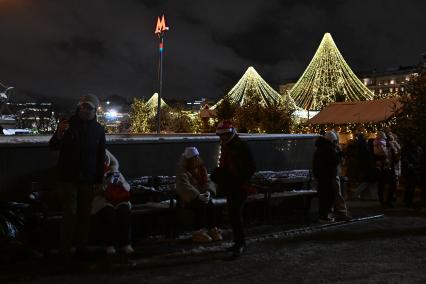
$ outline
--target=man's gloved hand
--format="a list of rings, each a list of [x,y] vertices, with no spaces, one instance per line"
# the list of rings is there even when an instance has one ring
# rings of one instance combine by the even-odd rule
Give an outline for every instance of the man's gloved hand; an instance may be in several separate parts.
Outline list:
[[[211,197],[210,198],[210,193],[211,192],[207,191],[206,192],[199,195],[199,199],[203,202],[207,204],[209,202]]]

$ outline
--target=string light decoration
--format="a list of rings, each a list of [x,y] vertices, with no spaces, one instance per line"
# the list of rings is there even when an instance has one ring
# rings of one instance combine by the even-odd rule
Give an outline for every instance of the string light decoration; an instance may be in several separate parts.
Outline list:
[[[156,109],[158,105],[158,93],[154,93],[151,97],[146,103],[150,108],[151,109]],[[161,108],[168,106],[165,101],[161,98]]]
[[[290,107],[290,108],[297,109],[296,104],[289,94],[283,97],[267,84],[254,68],[250,66],[241,78],[234,87],[230,90],[226,96],[232,104],[240,106],[244,105],[245,101],[247,101],[248,97],[254,96],[258,99],[260,104],[264,106],[268,106],[279,103],[284,103]],[[214,109],[223,101],[221,100],[211,108]]]
[[[319,46],[314,56],[306,69],[289,93],[294,100],[296,105],[306,110],[320,110],[332,102],[341,101],[352,101],[369,100],[373,99],[373,93],[360,81],[347,64],[339,51],[332,38],[330,33],[325,33]]]

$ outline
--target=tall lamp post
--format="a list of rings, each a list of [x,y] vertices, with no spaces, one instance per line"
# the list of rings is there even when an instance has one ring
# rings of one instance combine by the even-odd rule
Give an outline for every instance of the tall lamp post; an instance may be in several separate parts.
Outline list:
[[[163,57],[164,43],[164,39],[165,31],[169,30],[170,29],[166,25],[164,14],[163,14],[160,20],[160,17],[157,18],[157,23],[155,31],[155,34],[157,34],[159,39],[159,90],[158,94],[157,111],[157,134],[159,134],[161,129],[160,128],[160,113],[161,109],[162,87],[162,71]]]

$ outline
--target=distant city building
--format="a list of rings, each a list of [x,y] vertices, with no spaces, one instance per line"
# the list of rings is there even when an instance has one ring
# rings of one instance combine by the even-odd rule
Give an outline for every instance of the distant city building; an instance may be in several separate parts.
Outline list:
[[[31,129],[35,133],[52,133],[55,129],[57,125],[52,103],[48,102],[40,103],[30,102],[25,103],[9,103],[10,108],[15,115],[16,123],[17,127],[21,129]]]
[[[402,66],[395,68],[391,68],[381,72],[376,72],[376,71],[361,73],[357,74],[358,76],[364,84],[366,86],[370,89],[377,98],[382,98],[390,95],[401,94],[405,92],[407,83],[419,74],[421,65],[415,65],[413,66]]]
[[[33,102],[17,103],[11,102],[10,99],[14,92],[14,87],[8,87],[0,82],[0,134],[14,135],[17,134],[28,134],[49,133],[53,132],[56,127],[56,121],[51,103],[37,103]]]
[[[185,108],[192,111],[197,112],[199,111],[206,105],[212,106],[217,103],[218,99],[216,98],[200,98],[202,99],[198,99],[186,102],[186,104]]]

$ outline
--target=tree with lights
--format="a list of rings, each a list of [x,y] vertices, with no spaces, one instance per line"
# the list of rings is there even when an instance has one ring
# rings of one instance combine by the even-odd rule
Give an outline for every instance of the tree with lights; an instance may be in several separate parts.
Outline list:
[[[267,133],[290,133],[292,129],[293,125],[293,121],[292,117],[293,109],[289,109],[286,104],[282,103],[275,103],[268,107],[263,109],[261,124],[260,128],[264,130]]]
[[[131,133],[151,133],[156,131],[157,125],[157,104],[158,94],[156,93],[147,101],[135,98],[131,106],[130,117]],[[160,111],[161,123],[161,129],[165,131],[169,131],[171,120],[172,122],[171,110],[169,106],[161,99],[161,107]]]
[[[131,106],[130,117],[130,123],[131,125],[130,129],[131,133],[146,133],[150,132],[149,123],[148,125],[149,120],[152,115],[152,108],[148,105],[143,100],[136,98],[135,97]]]
[[[235,124],[239,132],[252,133],[260,133],[264,132],[261,126],[263,119],[263,115],[265,106],[260,104],[256,97],[257,96],[247,96],[244,103],[236,109],[234,118]]]
[[[171,123],[173,120],[173,116],[171,113],[171,108],[168,106],[162,106],[160,110],[160,118],[161,116],[160,124],[160,128],[162,131],[169,132],[171,131],[170,127]],[[148,126],[149,132],[156,132],[157,128],[158,121],[157,116],[157,111],[155,111],[150,113],[148,120]]]
[[[325,33],[323,38],[315,54],[310,63],[302,75],[290,91],[290,94],[298,106],[306,110],[320,110],[330,103],[338,101],[352,101],[369,100],[373,99],[373,94],[355,75],[342,56],[329,33]]]
[[[396,122],[396,130],[404,143],[408,142],[407,139],[412,139],[414,136],[419,144],[420,143],[424,148],[426,145],[426,134],[424,130],[426,129],[426,73],[425,73],[413,78],[407,86],[407,95],[402,96],[400,100],[403,104],[402,111],[398,116]]]
[[[169,127],[171,132],[178,133],[197,133],[197,120],[200,120],[197,114],[193,114],[192,112],[186,111],[184,109],[182,105],[176,105],[171,112],[172,119],[171,119]]]
[[[276,102],[268,106],[259,104],[256,96],[247,97],[246,103],[240,107],[237,107],[234,118],[235,124],[240,132],[255,133],[289,133],[292,125],[292,115],[293,109],[288,108],[284,102]]]
[[[229,98],[230,97],[225,96],[220,102],[220,104],[217,104],[215,109],[216,111],[216,116],[219,121],[225,120],[229,120],[233,118],[235,114],[237,106],[233,104]]]

